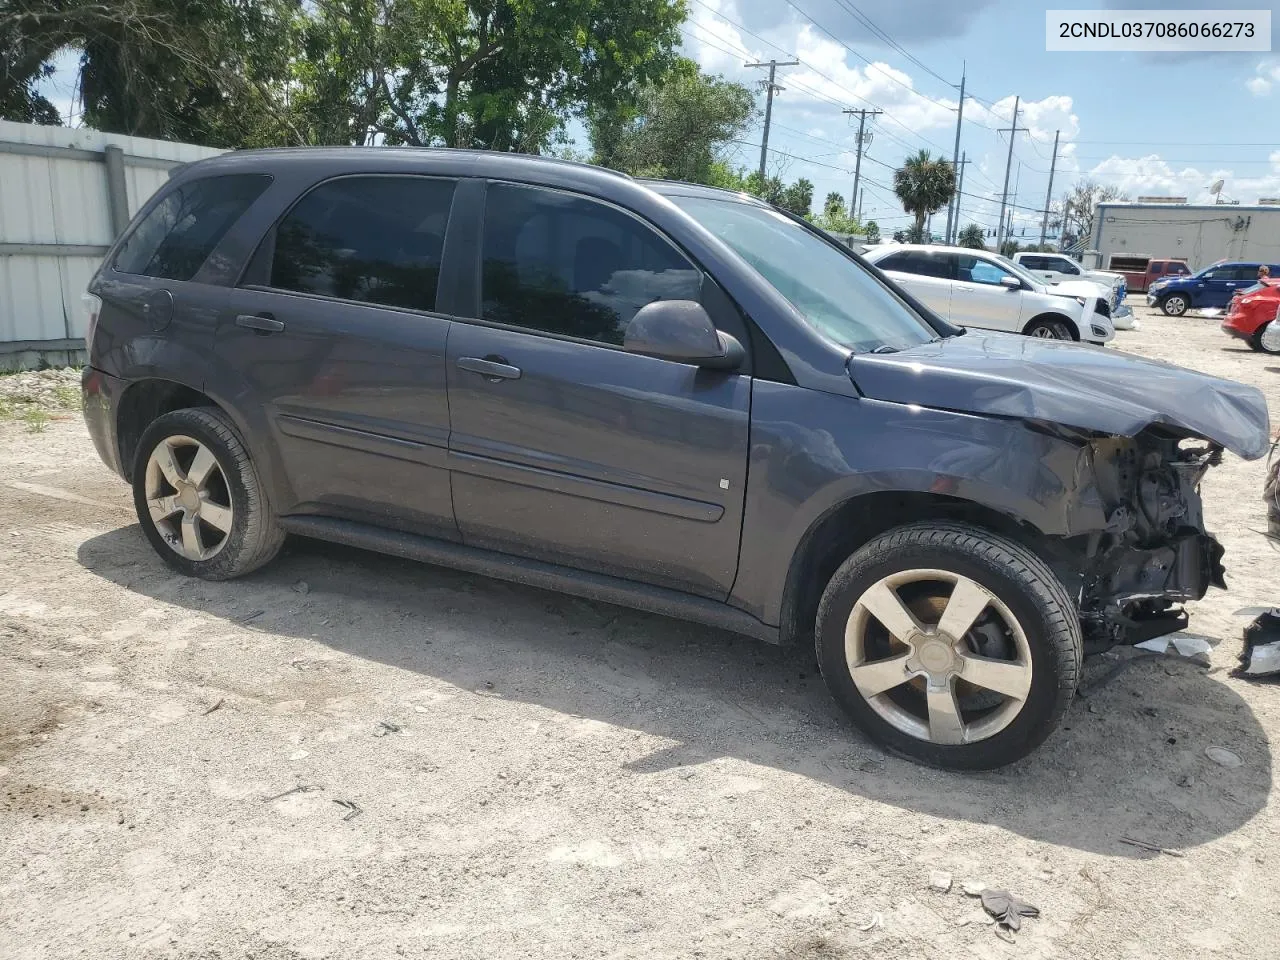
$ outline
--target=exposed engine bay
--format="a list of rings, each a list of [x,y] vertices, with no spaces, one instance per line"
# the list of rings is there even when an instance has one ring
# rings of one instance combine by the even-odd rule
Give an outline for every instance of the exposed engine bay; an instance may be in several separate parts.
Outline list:
[[[1105,529],[1088,535],[1080,575],[1079,606],[1088,654],[1116,645],[1137,643],[1186,628],[1188,618],[1180,603],[1202,598],[1210,585],[1225,588],[1222,546],[1204,528],[1199,483],[1209,468],[1222,463],[1223,447],[1208,442],[1183,439],[1148,430],[1133,438],[1111,437],[1090,441],[1094,478],[1108,518]]]

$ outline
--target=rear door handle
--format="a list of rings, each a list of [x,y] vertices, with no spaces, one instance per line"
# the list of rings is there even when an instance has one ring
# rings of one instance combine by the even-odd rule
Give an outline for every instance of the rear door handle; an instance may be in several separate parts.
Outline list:
[[[238,315],[235,321],[236,325],[263,333],[282,332],[285,328],[285,323],[272,317],[268,313],[258,315]]]
[[[466,357],[459,357],[456,364],[460,369],[481,375],[492,382],[519,379],[522,374],[521,369],[507,363],[505,358],[496,356],[489,356],[484,358]]]

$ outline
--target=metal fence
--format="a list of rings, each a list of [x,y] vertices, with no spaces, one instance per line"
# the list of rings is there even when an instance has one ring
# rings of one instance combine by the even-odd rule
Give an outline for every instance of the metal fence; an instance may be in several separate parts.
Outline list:
[[[223,152],[212,148],[98,132],[0,121],[0,370],[22,369],[43,363],[73,363],[83,358],[84,314],[80,296],[106,250],[139,207],[164,183],[173,167]]]

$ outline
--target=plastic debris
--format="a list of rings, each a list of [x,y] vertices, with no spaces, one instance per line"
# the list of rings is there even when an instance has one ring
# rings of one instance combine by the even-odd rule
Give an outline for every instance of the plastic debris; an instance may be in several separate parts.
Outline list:
[[[1183,852],[1168,848],[1164,848],[1148,842],[1127,837],[1120,837],[1119,841],[1125,844],[1147,850],[1151,852],[1163,854],[1174,857],[1183,857]]]
[[[973,897],[981,896],[982,892],[987,888],[984,882],[976,880],[967,880],[962,883],[962,889],[965,895]]]
[[[403,728],[399,725],[391,721],[381,720],[374,732],[374,737],[381,737],[391,733],[401,733]]]
[[[884,924],[883,915],[879,912],[874,912],[866,922],[858,927],[860,932],[868,932],[882,928]]]
[[[304,759],[309,756],[309,752],[305,750],[298,750],[291,754],[290,754],[288,759],[291,761],[296,761]]]
[[[929,878],[929,888],[937,892],[944,893],[949,892],[952,886],[952,876],[949,872],[943,871],[931,871]]]
[[[1014,931],[1019,931],[1022,917],[1037,918],[1040,913],[1038,908],[1020,899],[1007,891],[987,889],[981,893],[981,899],[984,910],[995,919],[1001,927]]]
[[[1239,657],[1240,665],[1232,672],[1232,676],[1245,677],[1275,676],[1280,673],[1280,608],[1264,611],[1245,628],[1243,633],[1244,647]]]
[[[1243,760],[1235,753],[1225,748],[1217,746],[1209,746],[1204,749],[1206,757],[1219,765],[1229,769],[1235,769],[1243,766]]]
[[[1152,639],[1133,645],[1137,648],[1169,656],[1177,656],[1192,660],[1205,666],[1210,665],[1209,655],[1212,650],[1212,644],[1204,638],[1182,634],[1176,634]]]
[[[334,803],[344,808],[348,811],[343,817],[343,821],[349,821],[360,815],[364,811],[353,801],[342,799],[333,799]]]
[[[264,798],[264,802],[272,802],[297,793],[304,793],[322,790],[325,789],[319,785],[300,785],[268,798]]]
[[[207,716],[220,709],[224,705],[225,698],[220,698],[218,701],[204,711],[203,710],[202,716]]]
[[[961,926],[973,925],[973,924],[989,926],[996,923],[995,919],[990,916],[983,910],[976,909],[969,914],[957,920],[956,925]]]

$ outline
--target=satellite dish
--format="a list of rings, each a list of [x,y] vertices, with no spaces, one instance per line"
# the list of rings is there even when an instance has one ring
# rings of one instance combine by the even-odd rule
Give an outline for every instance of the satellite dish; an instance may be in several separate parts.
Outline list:
[[[1224,186],[1225,181],[1222,179],[1217,179],[1209,188],[1209,193],[1216,196],[1220,194]]]

